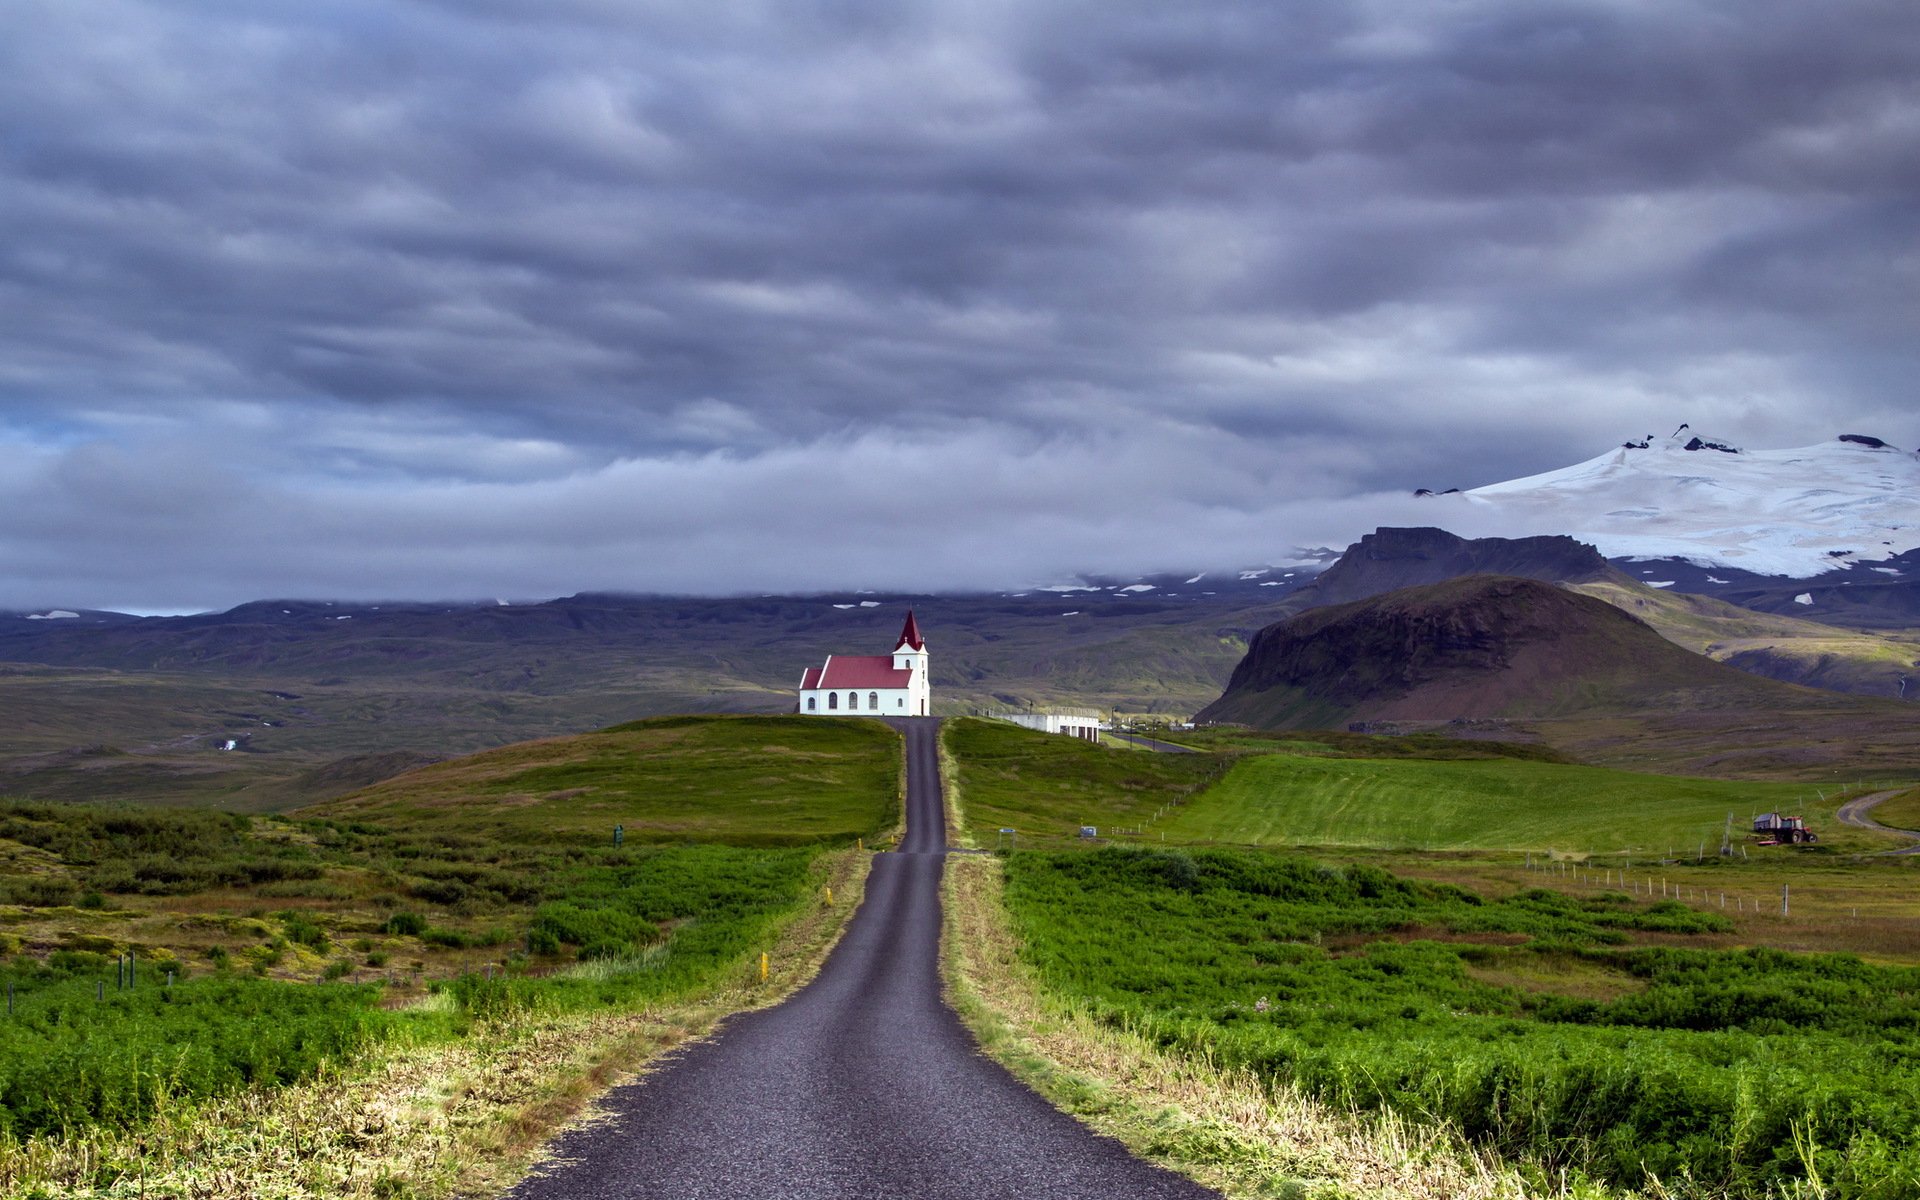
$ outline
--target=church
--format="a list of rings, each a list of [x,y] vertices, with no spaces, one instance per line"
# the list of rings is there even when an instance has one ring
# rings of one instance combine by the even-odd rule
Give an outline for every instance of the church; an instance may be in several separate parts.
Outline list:
[[[911,608],[892,654],[870,656],[830,655],[823,666],[806,670],[799,686],[798,710],[801,714],[822,715],[922,716],[930,714],[927,650]]]

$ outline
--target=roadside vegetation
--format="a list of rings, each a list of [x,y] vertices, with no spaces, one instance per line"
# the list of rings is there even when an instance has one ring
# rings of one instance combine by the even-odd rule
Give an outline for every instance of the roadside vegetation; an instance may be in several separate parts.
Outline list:
[[[1726,919],[1670,901],[1641,904],[1620,893],[1581,900],[1541,889],[1497,900],[1372,870],[1249,851],[1173,851],[1110,848],[1086,854],[1018,852],[1009,859],[1006,901],[1024,954],[1046,985],[1109,1023],[1169,1048],[1300,1090],[1336,1108],[1392,1112],[1437,1122],[1546,1179],[1577,1173],[1615,1186],[1701,1196],[1760,1196],[1804,1190],[1845,1197],[1904,1195],[1920,1170],[1920,1079],[1909,1069],[1920,1045],[1920,969],[1870,965],[1854,957],[1687,949],[1687,935],[1723,932]]]
[[[899,822],[900,739],[879,723],[713,718],[638,723],[587,737],[495,752],[483,773],[461,762],[409,775],[401,801],[380,788],[323,815],[267,818],[203,812],[0,802],[0,854],[9,869],[0,902],[0,973],[12,1010],[0,1015],[0,1193],[59,1176],[65,1188],[109,1188],[133,1166],[112,1156],[61,1155],[57,1145],[140,1130],[182,1112],[412,1053],[528,1025],[597,1027],[602,1015],[710,1005],[717,990],[743,987],[755,956],[821,909],[822,887],[855,888],[853,839],[883,837]]]
[[[1230,1195],[1258,1195],[1340,1174],[1287,1128],[1304,1121],[1373,1165],[1372,1184],[1394,1194],[1514,1194],[1515,1185],[1490,1182],[1515,1168],[1535,1195],[1617,1192],[1679,1197],[1896,1197],[1920,1189],[1920,926],[1908,860],[1853,856],[1896,843],[1831,825],[1840,789],[1722,782],[1586,768],[1520,747],[1437,739],[1209,731],[1178,735],[1204,752],[1157,758],[1162,774],[1139,771],[1140,754],[1104,751],[1118,773],[1066,788],[1058,777],[1095,750],[1068,739],[954,723],[948,741],[971,808],[981,781],[1007,798],[995,816],[1102,826],[1092,841],[1041,826],[1004,860],[1007,934],[1000,950],[1041,995],[1051,1040],[1004,1056],[1095,1123],[1112,1106],[1115,1133],[1146,1154],[1157,1148]],[[1409,1139],[1407,1122],[1462,1150],[1469,1183],[1381,1183]],[[1745,835],[1750,812],[1774,808],[1807,813],[1823,835],[1819,846],[1754,848]],[[1131,1040],[1169,1061],[1135,1070],[1096,1047]],[[1194,1072],[1252,1091],[1225,1108],[1195,1091]],[[1017,1000],[981,995],[975,1027],[990,1029]],[[1731,810],[1733,858],[1717,853]]]

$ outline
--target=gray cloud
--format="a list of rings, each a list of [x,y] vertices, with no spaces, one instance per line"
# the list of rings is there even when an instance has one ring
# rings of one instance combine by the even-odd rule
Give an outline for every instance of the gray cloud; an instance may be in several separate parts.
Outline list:
[[[1814,441],[1850,427],[1911,443],[1920,158],[1920,15],[1895,0],[1638,5],[1500,0],[1466,3],[837,3],[734,5],[326,0],[277,11],[246,3],[20,0],[0,14],[0,448],[7,604],[219,605],[260,595],[549,594],[585,587],[688,588],[996,584],[1077,569],[1226,565],[1356,536],[1382,507],[1352,498],[1496,480],[1582,459],[1624,436],[1689,421],[1761,445]],[[911,565],[879,548],[927,540]]]

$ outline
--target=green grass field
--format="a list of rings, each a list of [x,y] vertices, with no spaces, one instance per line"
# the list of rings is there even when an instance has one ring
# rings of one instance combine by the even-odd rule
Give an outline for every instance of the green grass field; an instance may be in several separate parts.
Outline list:
[[[1171,842],[1215,842],[1252,845],[1312,845],[1423,849],[1523,849],[1597,853],[1695,851],[1702,841],[1717,850],[1727,815],[1733,814],[1735,839],[1743,839],[1752,813],[1786,808],[1816,820],[1831,816],[1833,805],[1819,806],[1805,785],[1743,783],[1649,775],[1564,764],[1501,760],[1436,762],[1339,759],[1276,754],[1241,759],[1222,781],[1154,827]]]
[[[1853,956],[1720,948],[1731,919],[1669,900],[1640,901],[1613,891],[1578,897],[1535,888],[1501,897],[1268,851],[1107,848],[1088,853],[1017,853],[1008,860],[1005,899],[1026,960],[1049,989],[1081,1010],[1182,1053],[1304,1091],[1341,1110],[1390,1110],[1417,1121],[1437,1121],[1560,1188],[1588,1180],[1689,1200],[1778,1200],[1790,1196],[1886,1200],[1911,1194],[1920,1160],[1920,1085],[1914,1078],[1920,968],[1866,964]]]
[[[1005,723],[961,717],[945,723],[942,739],[958,773],[955,782],[968,831],[979,845],[995,846],[998,828],[1015,828],[1023,845],[1073,841],[1080,826],[1142,828],[1161,807],[1204,790],[1225,771],[1229,761],[1222,756],[1149,753],[1110,748],[1073,738],[1036,732]]]
[[[1893,797],[1877,805],[1870,816],[1881,824],[1893,828],[1920,831],[1920,788],[1915,788]]]
[[[304,810],[304,815],[377,822],[385,829],[415,833],[447,828],[503,840],[594,841],[610,839],[617,824],[632,841],[719,841],[743,845],[774,845],[871,838],[898,822],[902,754],[900,736],[876,720],[742,716],[655,718],[569,738],[519,744],[414,771],[334,802]]]

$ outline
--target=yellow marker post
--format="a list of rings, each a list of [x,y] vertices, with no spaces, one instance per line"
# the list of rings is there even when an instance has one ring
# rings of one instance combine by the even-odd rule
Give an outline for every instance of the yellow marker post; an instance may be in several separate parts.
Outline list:
[[[830,886],[825,888],[825,901],[827,906],[832,906],[834,902],[832,890]]]
[[[864,852],[864,842],[863,837],[856,837],[856,849],[860,852]]]
[[[759,968],[760,976],[760,982],[763,984],[767,982],[769,971],[769,963],[767,953],[763,952],[760,957],[760,964]]]

